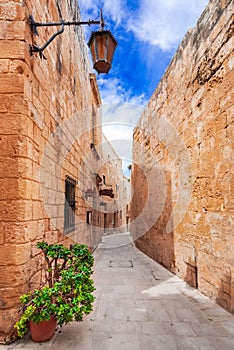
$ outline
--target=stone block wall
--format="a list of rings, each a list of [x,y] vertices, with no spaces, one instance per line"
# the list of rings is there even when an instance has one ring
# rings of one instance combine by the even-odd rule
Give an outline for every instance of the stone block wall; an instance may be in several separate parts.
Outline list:
[[[134,131],[134,139],[132,177],[133,195],[131,206],[131,232],[135,239],[138,247],[154,259],[184,279],[189,283],[230,311],[234,312],[234,252],[233,219],[234,210],[233,193],[233,172],[234,92],[233,88],[234,70],[233,2],[229,0],[223,1],[210,1],[195,27],[186,34],[162,79],[152,96]]]
[[[56,0],[40,0],[31,1],[12,0],[0,2],[0,175],[0,296],[0,342],[10,342],[15,336],[13,326],[19,316],[18,309],[20,295],[39,285],[41,281],[41,257],[36,247],[37,241],[44,240],[50,243],[61,242],[68,244],[76,242],[85,243],[94,248],[101,238],[92,231],[92,225],[87,225],[87,213],[89,206],[84,194],[87,188],[95,186],[94,172],[100,162],[92,150],[93,144],[101,144],[102,137],[98,107],[101,103],[95,76],[91,71],[86,45],[81,27],[65,27],[63,34],[57,37],[43,52],[47,59],[40,59],[38,54],[30,56],[30,45],[35,44],[41,47],[58,28],[48,27],[38,28],[39,36],[32,35],[28,17],[31,13],[38,22],[60,21],[61,15],[64,20],[79,19],[78,5],[77,0],[66,1]],[[75,228],[64,233],[64,217],[66,182],[70,178],[75,185]]]

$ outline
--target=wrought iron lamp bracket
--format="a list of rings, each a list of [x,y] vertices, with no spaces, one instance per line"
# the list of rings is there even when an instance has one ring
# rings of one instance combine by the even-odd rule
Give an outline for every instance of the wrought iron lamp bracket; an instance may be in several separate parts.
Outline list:
[[[41,59],[43,58],[46,59],[46,58],[43,53],[43,52],[48,45],[59,35],[64,32],[64,26],[68,26],[75,25],[77,26],[82,25],[89,25],[89,26],[93,24],[97,25],[100,24],[101,26],[101,30],[103,30],[105,24],[101,12],[100,20],[79,21],[73,21],[71,22],[67,21],[53,22],[43,23],[35,22],[35,21],[32,15],[29,16],[29,20],[31,27],[32,30],[35,35],[39,35],[37,28],[38,27],[46,27],[57,26],[61,26],[61,28],[49,38],[47,42],[41,47],[40,47],[36,45],[31,45],[30,48],[30,52],[32,56],[34,52],[38,52]]]

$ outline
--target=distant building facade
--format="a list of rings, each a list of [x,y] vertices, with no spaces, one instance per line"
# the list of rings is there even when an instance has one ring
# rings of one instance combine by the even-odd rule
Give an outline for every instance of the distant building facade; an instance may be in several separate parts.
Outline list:
[[[116,153],[111,144],[103,134],[102,151],[102,160],[103,164],[99,171],[102,180],[99,185],[100,190],[105,189],[111,189],[113,194],[112,198],[109,196],[102,196],[102,204],[104,217],[104,221],[102,225],[104,228],[104,234],[110,234],[126,232],[127,230],[127,215],[126,211],[127,205],[130,200],[130,195],[129,184],[128,180],[124,176],[122,168],[122,161]]]

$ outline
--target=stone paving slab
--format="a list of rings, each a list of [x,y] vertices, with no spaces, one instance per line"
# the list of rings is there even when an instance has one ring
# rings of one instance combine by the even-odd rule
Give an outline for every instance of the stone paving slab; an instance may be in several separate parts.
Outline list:
[[[234,316],[229,313],[188,285],[179,278],[171,273],[136,249],[129,234],[106,236],[95,253],[95,270],[94,277],[96,289],[95,293],[96,297],[93,313],[80,323],[75,322],[58,329],[53,339],[48,342],[38,344],[33,342],[27,337],[10,345],[0,346],[1,350],[31,349],[72,350],[179,350],[234,350]]]

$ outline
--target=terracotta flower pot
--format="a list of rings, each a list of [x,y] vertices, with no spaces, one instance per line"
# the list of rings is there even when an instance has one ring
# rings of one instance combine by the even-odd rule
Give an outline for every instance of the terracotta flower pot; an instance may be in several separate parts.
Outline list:
[[[51,317],[51,319],[47,321],[43,321],[38,323],[32,322],[31,320],[29,325],[30,331],[31,339],[36,342],[44,342],[50,340],[53,336],[54,335],[57,323],[56,319],[53,317]]]

